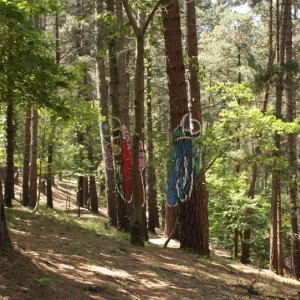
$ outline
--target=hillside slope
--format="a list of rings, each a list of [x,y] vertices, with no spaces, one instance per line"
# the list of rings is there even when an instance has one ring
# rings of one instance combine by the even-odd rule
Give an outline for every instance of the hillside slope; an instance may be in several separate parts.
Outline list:
[[[82,209],[80,219],[73,204],[67,214],[64,210],[66,194],[60,190],[55,189],[55,200],[56,210],[52,211],[45,208],[42,200],[40,212],[34,214],[15,202],[12,209],[7,210],[11,235],[16,251],[9,257],[0,257],[0,299],[23,299],[53,299],[57,300],[78,299],[139,299],[143,300],[168,299],[300,299],[300,283],[296,281],[279,277],[266,270],[259,271],[254,268],[242,265],[226,257],[226,253],[219,250],[212,250],[212,255],[210,259],[204,259],[194,254],[176,248],[177,244],[173,242],[168,249],[162,249],[161,245],[164,241],[161,236],[152,236],[149,244],[144,248],[133,247],[129,242],[127,234],[118,232],[108,226],[107,220],[102,214],[93,215]],[[255,284],[250,288],[251,284],[256,278]]]

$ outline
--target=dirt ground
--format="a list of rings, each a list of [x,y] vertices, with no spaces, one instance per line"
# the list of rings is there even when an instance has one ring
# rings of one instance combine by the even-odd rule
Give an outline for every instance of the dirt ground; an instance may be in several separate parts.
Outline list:
[[[269,271],[265,270],[260,271],[250,266],[244,266],[231,259],[226,252],[219,249],[212,249],[211,259],[205,259],[193,253],[178,249],[178,243],[172,241],[167,249],[162,248],[164,238],[160,235],[151,235],[149,243],[143,248],[132,246],[124,234],[119,233],[113,229],[108,227],[104,212],[97,215],[91,214],[82,209],[80,220],[92,224],[103,224],[104,232],[88,229],[78,221],[77,212],[74,202],[74,195],[71,196],[71,204],[69,214],[65,213],[67,193],[63,190],[55,189],[55,212],[48,213],[46,208],[35,214],[20,206],[16,200],[13,208],[6,211],[9,219],[11,236],[15,249],[10,257],[0,257],[0,300],[12,300],[35,299],[39,300],[112,299],[160,300],[169,299],[291,299],[300,299],[300,283],[294,280],[277,276]],[[256,277],[252,289],[249,288]],[[44,206],[42,198],[41,207]]]

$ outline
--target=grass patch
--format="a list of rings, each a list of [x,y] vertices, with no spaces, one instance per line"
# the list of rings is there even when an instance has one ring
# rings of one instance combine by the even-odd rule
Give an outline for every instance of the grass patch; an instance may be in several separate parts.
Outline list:
[[[39,286],[48,286],[53,284],[54,282],[54,280],[52,278],[48,277],[41,277],[34,280],[38,283]]]

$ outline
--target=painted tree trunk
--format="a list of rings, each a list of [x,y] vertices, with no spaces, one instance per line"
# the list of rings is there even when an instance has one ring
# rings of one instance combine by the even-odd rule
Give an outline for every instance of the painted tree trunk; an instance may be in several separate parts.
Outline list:
[[[185,207],[189,211],[188,216],[188,220],[193,226],[192,230],[198,233],[196,234],[187,234],[184,243],[186,248],[191,248],[205,255],[209,255],[208,212],[208,194],[206,188],[204,168],[205,164],[204,159],[204,155],[202,155],[201,160],[202,167],[199,175],[194,174],[194,181],[193,192],[190,200]],[[186,20],[186,49],[189,60],[188,68],[189,100],[191,107],[191,116],[201,124],[202,124],[201,115],[201,108],[200,85],[198,79],[197,68],[194,67],[198,65],[198,57],[197,34],[196,24],[195,1],[185,0]],[[202,128],[196,128],[200,130]]]
[[[169,130],[171,142],[169,147],[173,148],[173,131],[180,123],[184,115],[188,112],[186,84],[185,79],[185,70],[183,60],[180,23],[179,6],[179,0],[171,1],[163,1],[163,25],[167,66],[168,83],[170,104],[170,119]],[[188,212],[186,204],[185,202],[182,206],[179,202],[179,222],[180,226],[179,233],[179,237],[182,247],[186,246],[185,242],[189,235],[190,224],[187,223]],[[167,236],[172,232],[177,219],[176,212],[176,208],[167,207],[166,216],[166,232]],[[172,209],[172,213],[168,211]],[[171,220],[168,218],[172,216]]]
[[[8,208],[12,206],[12,200],[14,197],[14,127],[13,123],[14,113],[14,108],[12,103],[8,103],[6,113],[6,136],[7,140],[6,151],[6,166],[7,164],[6,170],[5,191],[4,198],[5,204]]]
[[[139,179],[140,174],[139,165],[139,156],[140,140],[142,140],[143,135],[144,103],[144,37],[145,33],[150,22],[153,18],[153,16],[162,1],[157,1],[152,10],[140,27],[138,25],[133,15],[127,0],[123,0],[123,4],[130,22],[135,34],[136,40],[136,57],[135,66],[134,89],[134,130],[132,146],[132,190],[133,212],[131,228],[131,243],[135,245],[144,246],[143,234],[145,237],[145,232],[143,232],[147,225],[143,223],[143,211],[141,205],[141,198]]]
[[[134,114],[135,118],[134,127],[133,145],[132,150],[132,157],[133,161],[132,168],[132,173],[133,209],[133,215],[131,227],[131,243],[135,245],[144,246],[143,231],[143,215],[142,211],[140,195],[139,174],[139,145],[140,139],[142,135],[142,126],[143,122],[142,107],[144,104],[144,83],[143,79],[144,67],[144,36],[145,35],[141,34],[136,37],[136,57],[135,74],[134,95],[135,93],[134,102]]]
[[[127,60],[126,62],[127,52],[125,46],[125,37],[121,35],[116,41],[117,58],[119,79],[119,90],[121,117],[121,123],[126,126],[128,132],[130,132],[129,109],[129,86],[128,88],[129,80],[129,75],[126,70]],[[130,219],[132,218],[133,208],[132,202],[129,202],[123,207],[125,215],[125,219],[122,221],[125,221],[124,225],[120,226],[125,229],[123,230],[130,231]],[[124,20],[122,2],[122,0],[116,0],[116,24],[123,24]]]
[[[30,168],[30,194],[29,205],[31,208],[35,208],[37,201],[37,157],[38,135],[38,113],[36,109],[32,108],[32,117],[31,138],[31,147]]]
[[[121,120],[121,113],[119,97],[119,72],[118,67],[116,38],[109,37],[108,42],[109,63],[110,79],[110,96],[112,103],[112,116],[115,118],[113,122],[113,127],[116,128],[121,125],[117,120]],[[116,196],[117,201],[118,221],[118,230],[129,230],[130,225],[128,221],[127,214],[127,203],[123,200],[121,195],[118,192]],[[115,1],[109,0],[107,2],[107,11],[115,14]],[[124,182],[124,175],[122,171],[118,172],[120,173],[116,173],[116,176],[119,176],[119,182]],[[123,162],[119,161],[119,169],[122,170],[123,168]],[[115,33],[116,28],[113,28],[109,35],[112,35]],[[118,189],[122,191],[124,190],[124,186],[119,186]]]
[[[97,96],[99,105],[99,109],[100,129],[102,153],[104,164],[104,171],[107,202],[107,208],[109,221],[112,226],[117,226],[117,213],[116,196],[114,192],[114,173],[112,152],[111,141],[111,134],[110,125],[108,121],[108,90],[106,80],[106,76],[105,61],[100,55],[101,52],[106,45],[106,36],[103,22],[96,18],[96,42],[97,52],[96,58]],[[96,16],[103,12],[103,1],[99,0],[96,0]]]

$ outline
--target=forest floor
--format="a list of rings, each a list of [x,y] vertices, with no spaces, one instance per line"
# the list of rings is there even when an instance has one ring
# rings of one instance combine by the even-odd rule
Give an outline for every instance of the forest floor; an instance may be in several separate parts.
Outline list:
[[[212,248],[209,260],[193,253],[179,249],[177,241],[172,241],[166,250],[162,248],[165,238],[161,235],[150,235],[150,242],[143,248],[132,246],[129,241],[129,235],[118,231],[110,227],[104,213],[92,214],[83,208],[78,219],[75,203],[75,195],[71,194],[70,210],[66,213],[66,201],[68,194],[65,189],[54,188],[54,210],[45,208],[45,198],[41,197],[40,210],[34,213],[20,205],[16,199],[13,208],[6,210],[11,236],[15,249],[10,257],[0,257],[0,300],[12,300],[35,299],[40,300],[123,299],[147,300],[182,299],[300,299],[300,283],[292,279],[280,277],[267,270],[259,270],[250,266],[245,266],[230,258],[225,250]],[[17,191],[21,187],[16,185]]]

